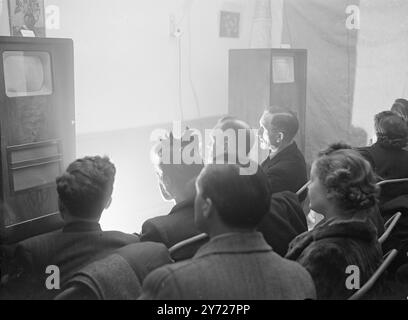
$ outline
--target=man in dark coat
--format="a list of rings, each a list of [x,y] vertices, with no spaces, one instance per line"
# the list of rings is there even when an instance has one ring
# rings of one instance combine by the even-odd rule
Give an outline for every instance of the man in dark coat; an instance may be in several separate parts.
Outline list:
[[[163,198],[168,201],[172,201],[176,204],[168,215],[155,217],[143,223],[141,235],[141,241],[147,241],[163,243],[168,249],[180,242],[200,234],[194,223],[194,211],[195,183],[196,178],[203,168],[203,163],[201,158],[197,157],[195,163],[187,163],[181,157],[181,163],[177,163],[173,155],[177,153],[182,155],[185,149],[194,143],[195,136],[190,131],[186,131],[182,139],[177,141],[172,134],[167,139],[160,141],[156,147],[155,168]],[[203,242],[197,242],[197,243],[187,247],[177,253],[177,256],[173,257],[176,261],[184,260],[192,257]],[[167,152],[170,156],[167,162],[164,154]]]
[[[403,118],[390,111],[386,111],[380,113],[375,116],[375,126],[377,137],[377,142],[373,145],[369,147],[363,147],[357,149],[364,158],[370,162],[375,172],[381,180],[388,180],[408,178],[408,151],[404,150],[408,142],[408,127]],[[382,188],[380,200],[382,204],[405,194],[408,194],[408,182],[403,183],[384,185]]]
[[[306,165],[304,157],[294,140],[299,130],[299,123],[296,115],[292,112],[286,109],[273,107],[268,109],[263,115],[260,121],[260,134],[262,148],[269,150],[270,153],[267,159],[263,162],[261,166],[269,178],[272,193],[287,191],[295,193],[305,185],[308,181]],[[306,192],[301,195],[301,202],[306,198],[307,194]]]
[[[101,259],[109,255],[115,250],[134,243],[139,243],[139,236],[113,231],[102,231],[99,222],[103,211],[110,205],[116,171],[115,167],[108,158],[94,157],[88,157],[74,162],[69,166],[64,174],[57,179],[57,188],[60,211],[65,223],[63,230],[35,237],[24,241],[17,246],[15,257],[15,263],[19,269],[17,276],[11,285],[16,285],[20,290],[10,290],[18,293],[16,298],[42,298],[41,293],[46,299],[56,293],[45,286],[45,280],[50,276],[48,266],[58,267],[58,277],[61,286],[76,271],[84,267],[91,262]]]
[[[309,274],[297,263],[287,261],[276,254],[266,242],[261,234],[255,231],[258,225],[270,208],[270,192],[267,176],[259,169],[255,175],[240,175],[244,168],[234,164],[224,165],[211,164],[204,169],[197,181],[197,194],[195,204],[195,220],[199,229],[208,234],[211,239],[209,243],[200,248],[192,260],[160,268],[150,274],[144,282],[142,299],[167,300],[249,300],[300,299],[315,299],[315,289]]]
[[[286,255],[290,243],[294,238],[308,230],[306,217],[299,202],[298,196],[290,192],[286,191],[272,195],[270,209],[263,219],[258,228],[258,231],[262,233],[266,241],[273,249],[277,253],[282,256]]]

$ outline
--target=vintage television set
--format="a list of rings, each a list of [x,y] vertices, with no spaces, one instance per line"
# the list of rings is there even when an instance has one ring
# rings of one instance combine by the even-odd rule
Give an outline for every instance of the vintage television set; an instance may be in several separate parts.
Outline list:
[[[15,243],[30,237],[60,228],[63,223],[58,210],[58,201],[55,182],[56,178],[75,157],[75,124],[73,40],[62,39],[0,37],[0,192],[2,229],[0,237],[3,244]]]

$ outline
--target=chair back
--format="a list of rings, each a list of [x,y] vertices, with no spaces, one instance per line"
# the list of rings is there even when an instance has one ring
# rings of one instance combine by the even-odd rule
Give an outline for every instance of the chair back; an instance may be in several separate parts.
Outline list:
[[[209,238],[208,235],[203,233],[191,238],[185,240],[178,243],[169,249],[170,255],[173,259],[177,254],[177,253],[186,248],[191,246],[196,245],[201,242]]]
[[[384,273],[392,262],[397,256],[399,252],[395,249],[394,249],[388,253],[384,256],[384,261],[368,281],[355,293],[347,300],[359,300],[361,299],[371,290],[378,280]]]
[[[408,183],[408,178],[401,178],[403,179],[398,179],[384,180],[377,183],[378,186],[390,185],[391,184]]]
[[[384,233],[379,239],[380,244],[383,244],[388,238],[394,229],[400,219],[402,215],[402,213],[401,212],[397,212],[394,216],[389,219],[385,224],[385,231]]]
[[[311,183],[311,181],[308,181],[303,187],[296,192],[296,195],[299,196],[303,194],[303,192],[305,192],[307,190]]]
[[[380,203],[384,204],[385,203],[399,197],[404,195],[408,195],[408,178],[404,178],[402,179],[398,179],[384,180],[377,183],[377,186],[381,187],[380,199]]]

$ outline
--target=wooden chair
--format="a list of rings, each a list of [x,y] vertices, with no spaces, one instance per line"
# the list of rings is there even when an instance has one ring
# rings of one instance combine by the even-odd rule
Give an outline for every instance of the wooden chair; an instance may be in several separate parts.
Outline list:
[[[175,245],[169,249],[170,254],[172,257],[180,250],[188,246],[193,245],[208,238],[208,235],[203,233],[203,234],[198,235],[189,239],[183,241]]]
[[[363,298],[373,287],[376,283],[377,281],[383,274],[387,269],[392,262],[396,257],[398,255],[398,251],[395,249],[387,253],[384,257],[384,261],[372,276],[366,283],[363,287],[362,287],[347,300],[359,300]]]
[[[385,203],[399,197],[399,196],[408,195],[407,184],[408,186],[408,178],[403,178],[401,179],[396,179],[384,180],[377,182],[377,186],[381,187],[381,191],[379,199],[380,199],[380,203]]]
[[[384,233],[379,239],[380,244],[382,245],[388,238],[397,224],[400,219],[402,215],[402,213],[400,212],[398,212],[388,220],[385,224],[385,229],[386,229]]]
[[[303,187],[296,192],[296,195],[299,196],[310,186],[311,182],[312,181],[308,181]]]
[[[408,183],[408,178],[404,178],[402,179],[398,179],[384,180],[377,183],[378,186],[382,186],[391,184],[404,183]]]

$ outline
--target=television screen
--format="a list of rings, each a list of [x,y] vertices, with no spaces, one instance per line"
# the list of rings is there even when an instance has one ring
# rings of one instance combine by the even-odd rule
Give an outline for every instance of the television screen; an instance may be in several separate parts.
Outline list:
[[[33,52],[11,51],[7,51],[3,53],[3,59],[6,93],[8,97],[20,97],[46,95],[52,94],[51,60],[48,52]]]

